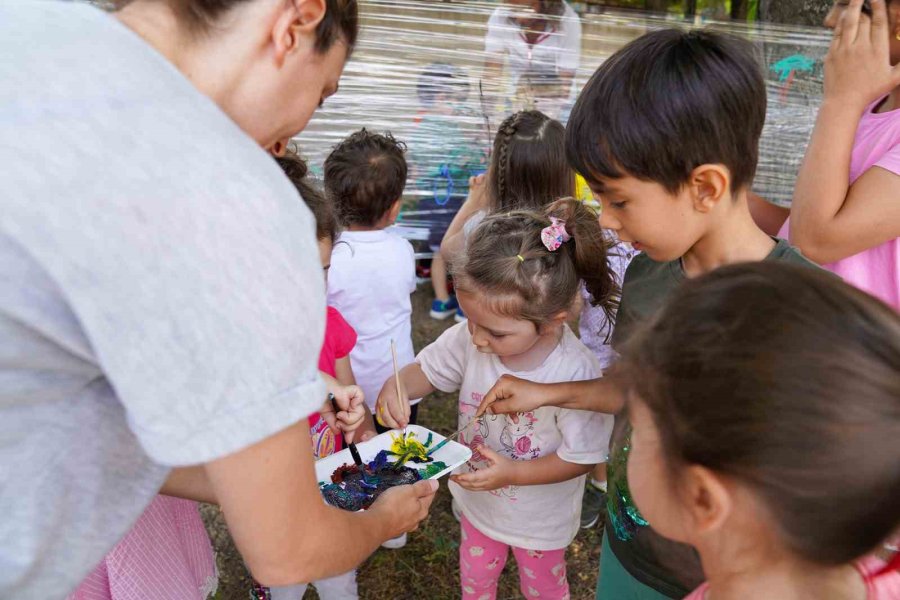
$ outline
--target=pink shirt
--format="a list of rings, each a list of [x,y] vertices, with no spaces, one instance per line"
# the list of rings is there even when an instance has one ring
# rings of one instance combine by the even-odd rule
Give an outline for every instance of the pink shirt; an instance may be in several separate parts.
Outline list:
[[[336,308],[329,306],[327,312],[325,335],[319,359],[319,370],[335,378],[336,374],[336,361],[347,356],[356,344],[357,338],[356,332],[347,322],[342,315]],[[308,417],[314,454],[316,459],[330,455],[342,449],[341,438],[334,435],[332,431],[317,412]]]
[[[873,111],[883,98],[870,105],[859,122],[852,152],[850,170],[850,184],[854,183],[860,176],[872,167],[879,167],[900,176],[900,109],[878,114]],[[847,282],[879,298],[900,311],[900,243],[896,238],[880,245],[844,259],[823,266],[839,275]],[[779,233],[779,237],[788,238],[789,219]]]
[[[866,600],[900,600],[900,572],[893,570],[878,574],[886,563],[875,557],[867,557],[860,561],[856,566],[866,583]],[[704,600],[709,587],[709,583],[704,583],[683,600]]]

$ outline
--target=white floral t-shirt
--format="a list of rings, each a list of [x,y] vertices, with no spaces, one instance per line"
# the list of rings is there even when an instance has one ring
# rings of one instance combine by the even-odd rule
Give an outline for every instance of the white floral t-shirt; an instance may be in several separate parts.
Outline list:
[[[431,385],[444,392],[459,391],[459,427],[471,422],[480,401],[501,375],[508,373],[536,382],[549,383],[597,378],[602,374],[598,361],[567,327],[558,346],[539,367],[530,371],[513,371],[507,368],[496,355],[479,353],[474,345],[466,323],[461,323],[448,330],[416,357]],[[476,528],[493,539],[518,547],[533,550],[553,550],[568,547],[578,530],[584,480],[583,476],[564,482],[544,485],[510,486],[489,492],[471,492],[450,481],[450,490],[465,515]],[[513,460],[527,461],[555,453],[563,460],[572,463],[590,465],[606,462],[613,421],[612,416],[594,412],[545,407],[520,415],[518,425],[505,415],[488,415],[468,427],[460,437],[460,442],[471,447],[486,446]],[[469,462],[458,469],[457,473],[473,472],[485,466],[484,458],[476,451]]]

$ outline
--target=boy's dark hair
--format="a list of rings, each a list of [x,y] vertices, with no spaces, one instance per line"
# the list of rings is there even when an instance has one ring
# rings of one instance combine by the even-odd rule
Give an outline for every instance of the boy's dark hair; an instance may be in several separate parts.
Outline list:
[[[380,134],[370,132],[363,128],[338,144],[324,162],[324,179],[326,193],[336,206],[341,223],[345,225],[373,226],[390,210],[393,204],[401,198],[406,182],[408,166],[404,155],[406,148],[404,143],[396,140],[390,133]]]
[[[307,163],[295,152],[290,151],[281,157],[276,157],[277,162],[296,189],[314,216],[316,224],[316,240],[329,239],[334,244],[338,231],[337,221],[332,204],[326,200],[325,195],[309,180]]]
[[[593,187],[602,188],[599,178],[616,179],[627,175],[658,183],[674,194],[687,182],[692,171],[702,164],[722,164],[731,171],[731,191],[737,191],[752,183],[758,161],[758,143],[766,115],[766,92],[764,79],[750,43],[735,37],[705,30],[685,32],[677,29],[664,29],[643,35],[618,51],[599,67],[580,94],[567,125],[566,150],[569,162]]]
[[[536,110],[527,110],[512,114],[503,121],[495,137],[488,174],[487,189],[491,211],[508,211],[518,209],[539,209],[557,199],[575,196],[575,176],[565,157],[565,129],[559,122]]]
[[[582,202],[566,197],[552,203],[541,210],[520,210],[488,216],[474,231],[461,258],[452,264],[456,289],[477,293],[499,314],[529,320],[539,326],[560,312],[570,309],[582,281],[593,298],[592,304],[602,307],[608,317],[613,315],[619,294],[619,290],[607,260],[608,242],[601,229],[596,213]],[[564,227],[571,238],[554,251],[547,250],[542,241],[542,230],[551,224],[551,217],[564,221]]]
[[[626,348],[625,373],[637,400],[649,407],[660,434],[669,469],[674,472],[686,465],[700,465],[747,485],[763,503],[786,547],[803,559],[825,565],[845,564],[870,552],[900,526],[900,324],[900,317],[893,309],[826,272],[768,261],[723,267],[683,284],[663,309]]]

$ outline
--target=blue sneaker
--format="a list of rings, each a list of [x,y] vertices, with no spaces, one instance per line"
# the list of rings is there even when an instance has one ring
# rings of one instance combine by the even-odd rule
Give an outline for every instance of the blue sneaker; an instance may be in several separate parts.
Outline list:
[[[443,320],[455,314],[458,309],[458,304],[455,296],[451,296],[446,302],[436,299],[433,300],[430,312],[431,318],[438,320]]]
[[[461,308],[457,308],[456,313],[454,316],[454,320],[458,323],[461,323],[467,321],[467,318]]]

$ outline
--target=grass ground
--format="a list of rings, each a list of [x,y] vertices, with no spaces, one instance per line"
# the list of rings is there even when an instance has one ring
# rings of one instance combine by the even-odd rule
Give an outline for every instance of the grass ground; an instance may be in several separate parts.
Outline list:
[[[459,527],[450,510],[451,497],[443,480],[442,485],[428,518],[417,531],[409,535],[409,543],[401,550],[379,550],[360,566],[358,577],[361,600],[448,600],[459,597],[458,553]],[[229,535],[223,519],[215,506],[203,506],[202,511],[216,552],[220,574],[219,600],[244,600],[248,597],[249,577]],[[587,600],[594,597],[600,549],[600,528],[580,531],[568,552],[568,574],[572,600]],[[442,322],[432,320],[428,315],[432,290],[426,283],[413,296],[413,339],[416,351],[433,341],[446,329],[454,324],[452,318]],[[441,433],[448,434],[457,429],[456,395],[436,393],[422,403],[419,413],[419,423]],[[521,598],[515,561],[511,557],[502,575],[498,599]],[[304,600],[319,598],[313,590],[308,590]]]

